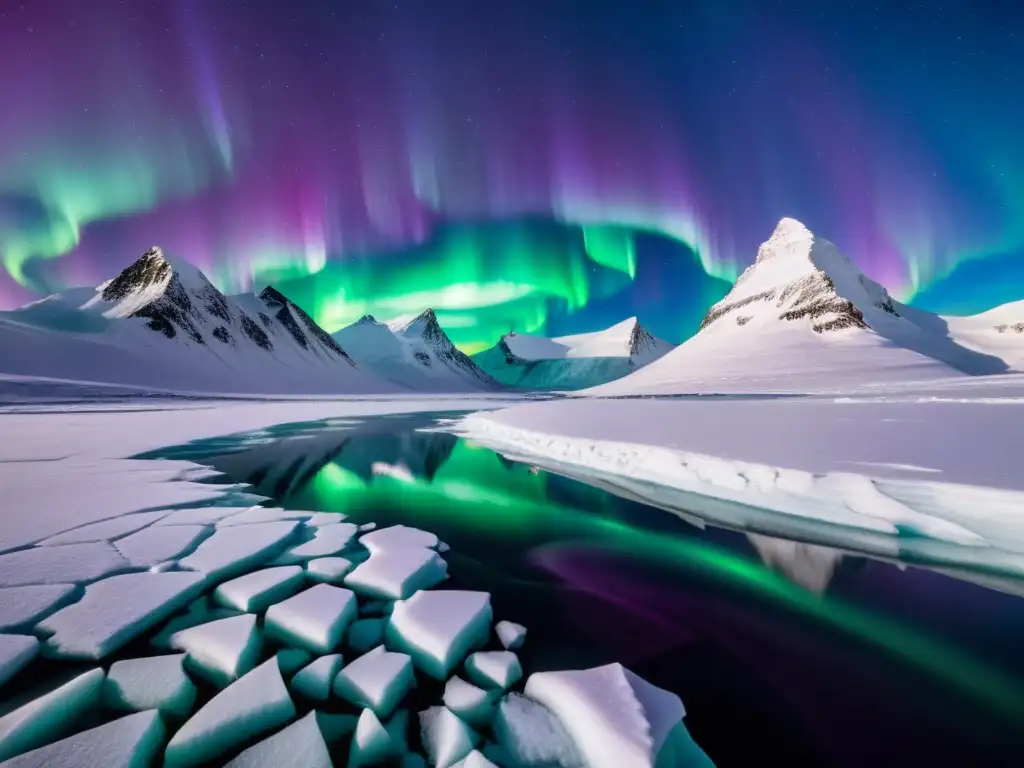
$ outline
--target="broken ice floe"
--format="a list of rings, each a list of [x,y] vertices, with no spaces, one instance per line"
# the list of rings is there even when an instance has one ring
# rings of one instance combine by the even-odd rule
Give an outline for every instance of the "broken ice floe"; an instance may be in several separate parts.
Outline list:
[[[71,768],[75,766],[102,766],[106,768],[135,768],[151,764],[164,740],[165,728],[157,710],[151,710],[130,715],[21,754],[3,763],[5,768]]]
[[[484,645],[489,637],[492,614],[489,594],[484,592],[441,590],[418,592],[407,600],[396,602],[385,633],[387,646],[409,653],[418,669],[439,680],[446,679],[458,663],[471,651]]]
[[[438,544],[438,539],[436,535],[419,529],[402,525],[396,525],[375,530],[360,537],[359,542],[370,551],[375,552],[389,549],[418,547],[423,548],[435,548]]]
[[[358,653],[363,653],[378,645],[382,642],[386,621],[382,618],[366,618],[355,621],[349,628],[346,644]]]
[[[471,680],[479,685],[490,688],[507,689],[519,680],[522,676],[522,669],[517,656],[509,651],[493,651],[489,652],[478,652],[470,655],[465,664],[466,671]]]
[[[326,584],[318,584],[302,592],[270,607],[267,611],[264,625],[268,635],[289,644],[293,644],[317,653],[329,653],[339,645],[344,631],[357,614],[357,604],[355,596],[350,590]]]
[[[0,634],[0,687],[4,684],[37,656],[39,649],[39,641],[35,637],[24,635]]]
[[[180,525],[161,528],[146,528],[113,542],[116,549],[135,566],[151,566],[174,559],[185,553],[190,552],[206,534],[208,528],[198,525]]]
[[[525,626],[508,621],[499,621],[495,626],[495,631],[501,643],[507,650],[514,651],[520,648],[525,641],[527,630]]]
[[[225,768],[282,768],[286,766],[300,766],[304,768],[332,768],[333,766],[326,744],[318,726],[315,712],[310,712],[306,716],[273,735],[248,748],[226,764]]]
[[[304,580],[304,572],[300,566],[282,566],[262,569],[236,578],[218,586],[213,595],[215,600],[222,605],[245,612],[260,613],[275,603],[293,595],[301,586]]]
[[[412,661],[407,654],[387,652],[382,645],[349,663],[339,672],[334,681],[333,690],[336,695],[358,706],[373,710],[378,716],[387,717],[412,686],[414,681]]]
[[[339,654],[330,654],[318,658],[308,665],[299,670],[290,681],[290,686],[295,692],[308,699],[320,702],[325,701],[329,698],[334,680],[343,664],[343,657]]]
[[[136,573],[113,576],[88,586],[81,600],[60,610],[36,625],[40,631],[51,635],[46,642],[46,653],[58,656],[99,659],[115,651],[135,637],[143,633],[183,605],[201,589],[204,581],[203,575],[188,572]]]
[[[427,751],[431,766],[438,768],[450,768],[470,754],[481,738],[470,726],[445,707],[437,705],[420,713],[422,740]]]
[[[310,560],[306,563],[306,574],[309,581],[332,583],[341,582],[355,565],[351,560],[340,557],[323,557]]]
[[[204,677],[218,685],[225,685],[251,670],[258,659],[261,648],[261,634],[256,625],[256,617],[251,614],[242,614],[181,630],[171,635],[168,641],[169,647],[187,652],[189,665]]]
[[[0,586],[15,586],[37,584],[58,584],[93,581],[120,570],[127,569],[131,564],[118,553],[110,543],[104,541],[56,546],[37,546],[0,555]]]
[[[456,675],[447,680],[443,695],[443,703],[452,712],[471,725],[481,726],[490,723],[494,713],[494,705],[500,692],[496,690],[486,690],[465,681]]]
[[[517,693],[511,693],[500,702],[493,723],[493,730],[498,743],[515,765],[557,765],[563,768],[581,768],[584,764],[575,744],[560,719],[543,705]]]
[[[52,612],[69,598],[75,590],[75,584],[47,584],[0,588],[0,630],[5,630],[33,623]]]
[[[165,768],[181,768],[210,762],[257,737],[283,725],[295,717],[296,711],[287,691],[276,660],[272,658],[238,680],[219,693],[190,718],[172,737],[165,750],[164,761]]]
[[[196,698],[196,688],[186,674],[183,667],[184,653],[162,656],[123,660],[112,665],[107,676],[104,689],[104,700],[107,705],[117,709],[132,711],[158,710],[173,717],[186,717],[191,710]]]
[[[273,557],[285,546],[299,524],[293,521],[278,521],[219,528],[192,553],[178,562],[181,568],[206,573],[211,580],[223,580],[245,572]]]
[[[348,764],[349,768],[360,768],[378,763],[387,758],[391,751],[391,738],[379,719],[371,709],[364,709],[359,717],[350,747]]]
[[[281,564],[294,563],[299,563],[316,558],[332,556],[344,551],[356,535],[357,527],[349,523],[335,523],[318,527],[307,528],[313,533],[313,538],[290,548],[279,556],[276,562]]]
[[[39,546],[61,545],[114,540],[143,529],[170,514],[168,510],[151,512],[136,512],[89,524],[52,536],[39,542]]]
[[[447,577],[447,565],[434,550],[416,547],[379,550],[371,553],[370,557],[347,575],[344,580],[345,585],[362,595],[389,600],[405,599],[418,590],[434,587]]]

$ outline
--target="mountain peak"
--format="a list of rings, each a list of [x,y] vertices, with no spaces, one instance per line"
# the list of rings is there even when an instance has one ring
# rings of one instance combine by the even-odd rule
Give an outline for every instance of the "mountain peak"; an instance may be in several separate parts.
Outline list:
[[[814,234],[802,223],[795,219],[789,218],[782,218],[777,225],[768,239],[759,247],[755,261],[756,264],[781,256],[808,257],[815,239]]]
[[[378,322],[375,317],[371,314],[365,314],[355,322],[356,325],[375,324]]]
[[[102,299],[111,303],[122,300],[131,294],[144,290],[161,295],[170,283],[174,272],[173,268],[164,256],[162,249],[155,246],[150,248],[139,258],[116,277],[102,284]]]
[[[260,293],[259,298],[266,303],[279,304],[284,305],[291,302],[281,292],[271,285],[267,285]]]

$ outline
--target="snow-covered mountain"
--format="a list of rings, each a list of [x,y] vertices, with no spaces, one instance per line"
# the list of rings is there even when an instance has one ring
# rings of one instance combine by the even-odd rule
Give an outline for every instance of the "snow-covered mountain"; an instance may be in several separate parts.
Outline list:
[[[946,327],[945,331],[961,345],[978,352],[995,356],[1003,360],[1013,371],[1024,372],[1024,301],[1017,301],[998,306],[983,313],[964,317],[944,316],[939,319]]]
[[[636,318],[632,317],[602,331],[552,338],[528,334],[510,333],[502,337],[498,344],[473,358],[486,372],[504,384],[517,387],[570,390],[594,386],[621,378],[658,359],[673,349],[675,345],[655,337],[643,328]]]
[[[152,248],[119,275],[93,288],[77,288],[50,296],[17,310],[0,313],[0,373],[114,383],[181,391],[272,394],[389,391],[396,387],[357,368],[343,349],[300,308],[271,286],[257,295],[225,296],[194,266],[168,258],[159,248]]]
[[[493,389],[501,386],[466,355],[456,348],[440,326],[433,310],[429,309],[410,321],[387,325],[368,315],[334,334],[333,338],[347,350],[359,366],[406,387],[426,391],[449,391]]]
[[[729,294],[709,310],[696,335],[659,360],[628,377],[588,392],[605,395],[619,394],[750,391],[807,391],[899,380],[911,381],[1005,372],[1010,367],[998,356],[967,344],[953,334],[947,318],[903,306],[891,298],[884,287],[866,277],[829,242],[818,237],[794,219],[783,219],[767,241],[760,246],[755,262],[738,279]]]

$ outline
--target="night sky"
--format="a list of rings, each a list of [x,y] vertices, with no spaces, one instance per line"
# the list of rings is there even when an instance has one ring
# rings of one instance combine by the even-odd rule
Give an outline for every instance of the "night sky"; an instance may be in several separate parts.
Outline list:
[[[165,0],[3,0],[0,14],[0,308],[15,307],[50,291],[109,279],[154,243],[200,267],[224,291],[249,290],[273,281],[332,331],[370,311],[387,321],[433,306],[456,342],[473,352],[511,329],[562,333],[593,329],[635,314],[657,334],[676,342],[691,334],[708,304],[721,297],[781,216],[798,217],[899,297],[936,311],[972,312],[1024,296],[1024,8],[1006,0],[879,2],[728,0],[332,0]]]

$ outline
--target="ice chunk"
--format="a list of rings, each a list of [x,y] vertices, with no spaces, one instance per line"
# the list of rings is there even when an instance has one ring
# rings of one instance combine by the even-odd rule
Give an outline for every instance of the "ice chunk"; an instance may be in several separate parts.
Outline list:
[[[367,549],[372,552],[400,548],[433,548],[437,546],[439,540],[434,534],[412,527],[401,525],[394,525],[367,533],[359,538],[359,542]]]
[[[495,737],[514,765],[535,766],[557,765],[563,768],[582,768],[583,762],[574,742],[557,716],[541,704],[516,693],[511,693],[500,702],[493,723]]]
[[[358,720],[358,716],[347,714],[338,714],[316,711],[317,722],[323,736],[329,745],[334,745],[346,738],[355,731]]]
[[[214,593],[214,599],[223,605],[243,611],[255,613],[261,612],[271,605],[292,595],[300,588],[304,580],[303,568],[296,566],[283,566],[263,569],[234,579],[218,586]]]
[[[303,562],[310,559],[334,555],[344,550],[355,536],[357,529],[355,525],[348,523],[337,523],[313,528],[314,537],[310,540],[297,545],[283,553],[277,561],[282,563],[297,562]]]
[[[152,710],[127,716],[22,754],[3,763],[4,768],[71,768],[75,766],[101,766],[105,768],[144,768],[152,764],[165,738],[165,729],[158,712]]]
[[[499,621],[495,626],[496,633],[503,647],[509,650],[516,650],[520,648],[525,641],[527,630],[523,625],[507,621]]]
[[[266,613],[264,626],[268,634],[286,643],[293,643],[317,653],[329,653],[337,647],[347,626],[357,615],[357,602],[355,596],[350,590],[325,584],[318,584],[284,601],[271,606]]]
[[[490,723],[494,714],[494,704],[500,692],[495,690],[485,690],[469,683],[454,675],[447,682],[444,690],[443,699],[444,705],[461,719],[472,725],[484,725]]]
[[[12,628],[35,622],[50,613],[73,593],[75,584],[53,584],[51,585],[41,585],[0,588],[0,630]]]
[[[340,582],[353,567],[354,563],[346,558],[338,557],[324,557],[311,560],[306,564],[307,579],[318,582]]]
[[[152,566],[176,558],[184,553],[191,551],[206,533],[208,527],[195,525],[181,525],[164,528],[148,528],[116,541],[113,546],[135,566]]]
[[[170,513],[167,509],[162,511],[132,513],[85,525],[56,535],[39,542],[40,546],[61,545],[102,541],[110,541],[142,529],[156,522]]]
[[[196,688],[184,672],[183,664],[184,654],[171,655],[124,660],[113,664],[108,673],[104,690],[104,701],[113,708],[134,711],[158,709],[163,713],[175,717],[184,717],[191,711],[196,695]]]
[[[492,614],[489,594],[484,592],[440,590],[418,592],[407,600],[396,602],[385,633],[387,646],[408,653],[418,668],[438,680],[445,680],[462,659],[471,651],[484,645],[489,637]]]
[[[333,690],[336,695],[349,701],[355,705],[371,709],[380,717],[387,717],[413,685],[414,677],[412,662],[406,654],[389,652],[380,646],[345,666],[334,679]]]
[[[0,760],[4,760],[43,745],[60,736],[70,728],[79,717],[99,704],[104,675],[103,669],[94,669],[77,676],[54,690],[19,707],[0,719]]]
[[[377,523],[373,522],[369,522],[359,526],[359,532],[366,532],[374,530],[377,526]]]
[[[436,548],[438,552],[443,553],[450,551],[450,546],[446,542],[440,541],[439,542]]]
[[[674,768],[679,765],[688,768],[715,768],[714,764],[694,740],[681,720],[670,731],[657,757],[656,768]]]
[[[466,670],[471,680],[479,685],[499,688],[503,690],[507,689],[520,679],[523,673],[520,663],[516,655],[509,651],[474,652],[466,661]]]
[[[620,768],[624,765],[652,765],[668,734],[685,714],[681,700],[676,695],[651,685],[617,663],[579,671],[542,672],[531,675],[525,686],[526,695],[547,707],[559,717],[587,764],[591,768]]]
[[[173,511],[168,515],[156,523],[154,523],[154,527],[159,527],[183,525],[198,525],[207,526],[212,525],[223,519],[251,508],[249,507],[208,506],[195,508],[179,509]]]
[[[283,521],[294,521],[301,522],[311,517],[313,513],[304,511],[265,507],[254,507],[220,520],[217,524],[217,528],[269,523]]]
[[[164,768],[179,768],[207,763],[248,742],[285,724],[296,716],[296,710],[289,696],[275,658],[271,658],[220,692],[196,713],[178,730],[165,749]]]
[[[220,528],[200,545],[196,551],[179,562],[180,567],[206,573],[212,581],[219,581],[242,573],[271,558],[283,548],[298,526],[296,522],[282,521]]]
[[[361,603],[360,608],[361,615],[368,616],[389,616],[393,609],[394,603],[390,601],[376,600],[369,600]]]
[[[447,573],[447,564],[435,551],[424,548],[400,548],[375,552],[345,577],[344,584],[364,596],[393,600],[403,599],[422,589],[428,589],[443,581]]]
[[[107,541],[59,546],[33,547],[0,555],[0,586],[16,586],[32,584],[60,584],[72,582],[90,582],[117,571],[129,568],[131,564]]]
[[[256,616],[252,614],[243,614],[182,630],[169,637],[169,647],[185,651],[188,655],[189,666],[217,685],[225,685],[250,671],[258,659],[262,643],[260,632],[256,626]]]
[[[446,707],[436,706],[421,712],[420,717],[422,740],[428,754],[430,764],[438,768],[450,768],[470,754],[479,740],[479,735]]]
[[[87,587],[82,600],[64,608],[37,624],[38,629],[53,635],[46,641],[46,651],[58,656],[99,659],[115,651],[165,618],[191,599],[203,587],[204,577],[200,574],[181,572],[133,573],[110,577]]]
[[[311,712],[301,719],[244,751],[235,758],[226,764],[226,768],[281,768],[285,766],[301,766],[301,768],[334,768],[326,744],[318,726],[315,712]]]
[[[176,633],[188,628],[234,616],[238,616],[239,612],[232,609],[204,607],[170,619],[161,631],[151,639],[150,644],[159,649],[171,649],[170,638]]]
[[[320,657],[299,671],[292,679],[290,684],[293,690],[308,699],[316,701],[325,701],[329,698],[333,681],[344,663],[341,654],[332,654]]]
[[[369,709],[364,709],[359,717],[350,747],[348,764],[348,768],[359,768],[379,763],[388,757],[391,752],[391,743],[390,736],[374,712]]]
[[[39,641],[34,636],[6,634],[0,634],[0,686],[5,683],[35,658],[39,650]]]
[[[496,764],[486,758],[481,752],[474,750],[462,760],[455,764],[452,768],[499,768]]]
[[[383,638],[385,623],[384,618],[368,618],[355,621],[350,627],[346,641],[347,645],[358,653],[363,653],[380,644]]]
[[[384,724],[390,738],[392,755],[400,755],[406,752],[408,748],[408,734],[410,719],[408,710],[402,709],[395,713],[388,722]]]
[[[305,520],[305,525],[309,527],[317,527],[339,523],[344,521],[347,517],[345,514],[333,512],[313,512],[310,517]]]
[[[279,651],[276,655],[282,675],[286,677],[290,676],[297,672],[303,667],[310,663],[313,658],[312,654],[306,651],[297,649],[286,648]]]

